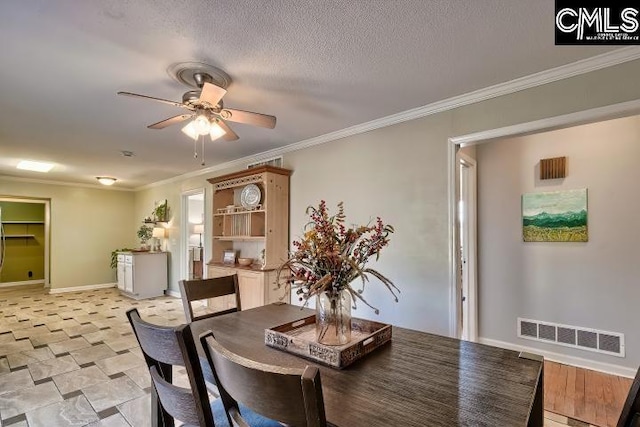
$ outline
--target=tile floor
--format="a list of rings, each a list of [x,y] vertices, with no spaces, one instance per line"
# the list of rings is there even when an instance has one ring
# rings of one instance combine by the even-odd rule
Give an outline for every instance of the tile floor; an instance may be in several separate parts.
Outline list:
[[[145,427],[150,425],[150,378],[142,356],[125,314],[131,308],[136,307],[143,318],[153,323],[174,326],[184,322],[181,299],[166,297],[137,301],[121,296],[115,288],[59,294],[49,294],[40,287],[0,288],[0,417],[2,426],[59,427],[65,426]],[[561,416],[545,412],[545,427],[553,427],[571,425],[585,426]],[[178,369],[174,378],[181,383],[187,380],[184,370]]]

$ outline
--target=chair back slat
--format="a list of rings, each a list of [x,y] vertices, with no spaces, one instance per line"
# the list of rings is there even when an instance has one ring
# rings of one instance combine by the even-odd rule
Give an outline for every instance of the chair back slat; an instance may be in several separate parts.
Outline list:
[[[177,340],[174,328],[155,325],[142,320],[137,310],[134,309],[127,312],[127,315],[143,352],[147,356],[156,361],[166,364],[184,366],[184,360],[183,355]]]
[[[179,282],[186,319],[189,323],[193,321],[241,310],[241,304],[237,278],[237,275],[233,275],[207,279],[187,280],[182,280]],[[213,313],[209,313],[195,317],[191,302],[196,301],[235,294],[236,304],[236,308]]]
[[[315,367],[307,366],[305,370],[278,367],[255,362],[230,352],[216,341],[212,333],[201,336],[202,345],[211,365],[226,408],[238,408],[238,401],[258,414],[285,424],[300,427],[325,427],[326,422],[319,370]]]
[[[628,394],[619,419],[616,427],[640,427],[640,367],[637,372]]]
[[[173,418],[188,424],[196,425],[200,425],[196,403],[190,389],[188,389],[176,386],[164,380],[160,375],[155,366],[150,368],[150,372],[153,383],[163,407]]]

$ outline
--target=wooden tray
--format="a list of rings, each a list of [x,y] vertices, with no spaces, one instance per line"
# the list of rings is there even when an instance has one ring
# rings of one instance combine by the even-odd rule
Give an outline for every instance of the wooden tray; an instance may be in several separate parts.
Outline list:
[[[315,329],[315,314],[302,319],[271,328],[265,330],[265,345],[287,352],[298,355],[334,368],[342,369],[391,340],[392,336],[392,329],[391,325],[381,323],[363,319],[352,318],[352,340],[347,344],[336,346],[329,346],[316,342]]]

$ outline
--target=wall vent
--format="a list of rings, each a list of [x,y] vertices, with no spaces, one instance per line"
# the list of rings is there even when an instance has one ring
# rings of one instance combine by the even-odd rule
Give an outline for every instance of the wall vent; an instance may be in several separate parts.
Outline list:
[[[278,157],[272,158],[252,163],[251,163],[247,165],[247,169],[249,169],[261,166],[267,166],[282,167],[283,162],[283,158],[284,157],[280,156]]]
[[[540,180],[552,179],[565,178],[566,174],[566,157],[559,157],[555,158],[541,159],[540,162]]]
[[[518,326],[517,334],[519,338],[534,340],[591,351],[603,353],[620,357],[625,357],[624,334],[574,326],[558,324],[522,318],[517,318]]]

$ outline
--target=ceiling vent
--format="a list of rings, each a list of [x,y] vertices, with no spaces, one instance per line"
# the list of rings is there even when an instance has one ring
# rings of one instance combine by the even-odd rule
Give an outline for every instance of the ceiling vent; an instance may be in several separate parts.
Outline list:
[[[272,158],[257,162],[251,163],[247,165],[247,169],[249,169],[261,166],[267,166],[282,167],[283,162],[283,158],[284,157],[280,156],[278,157]]]
[[[565,325],[529,319],[518,318],[518,337],[521,338],[544,342],[612,355],[620,357],[625,357],[624,334],[604,331],[587,328]]]

